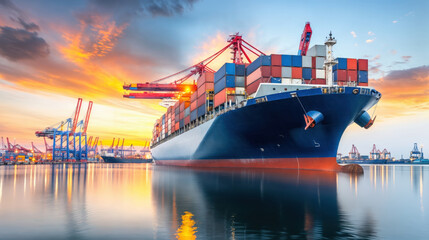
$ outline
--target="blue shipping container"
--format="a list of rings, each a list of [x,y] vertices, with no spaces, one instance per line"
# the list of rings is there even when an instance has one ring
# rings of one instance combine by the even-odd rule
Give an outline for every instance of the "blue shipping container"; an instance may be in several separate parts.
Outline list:
[[[334,69],[332,70],[338,70],[336,69],[345,70],[347,69],[347,58],[338,58],[336,59],[338,62],[338,64],[334,65]]]
[[[245,74],[245,65],[237,64],[236,63],[235,74],[237,76],[244,76]]]
[[[221,91],[225,88],[231,88],[235,87],[235,76],[228,75],[226,76],[225,76],[215,83],[214,88],[214,93],[216,94]]]
[[[246,76],[251,74],[252,73],[261,66],[270,66],[271,64],[271,57],[269,56],[261,56],[259,57],[249,65],[247,66],[246,71]]]
[[[258,57],[262,59],[262,66],[270,66],[271,64],[271,56],[263,56],[265,55]]]
[[[197,116],[199,117],[203,116],[206,112],[206,106],[204,105],[200,105],[202,106],[198,107],[197,112]]]
[[[312,69],[310,68],[302,68],[302,76],[304,80],[308,80],[312,79]]]
[[[271,83],[281,83],[281,78],[274,78],[272,77],[271,79]]]
[[[214,81],[216,82],[220,80],[220,79],[226,75],[235,75],[235,64],[233,63],[225,63],[218,71],[214,73]]]
[[[368,72],[366,71],[358,71],[358,82],[364,83],[368,83]]]
[[[183,128],[184,126],[184,119],[183,119],[179,121],[179,128]]]
[[[302,67],[302,56],[298,55],[293,55],[292,58],[292,66],[295,67]]]
[[[292,65],[292,55],[282,55],[282,66],[291,67]]]
[[[337,71],[333,71],[333,81],[336,82],[337,80]]]
[[[197,116],[197,109],[195,109],[195,110],[191,112],[190,117],[190,121],[192,121],[196,120]]]

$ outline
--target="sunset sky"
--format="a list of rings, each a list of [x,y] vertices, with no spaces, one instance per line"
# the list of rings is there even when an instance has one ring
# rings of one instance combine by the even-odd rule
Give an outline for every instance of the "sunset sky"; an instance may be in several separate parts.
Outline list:
[[[338,41],[334,48],[335,57],[369,58],[370,84],[382,93],[383,97],[376,110],[377,119],[372,129],[364,130],[353,124],[344,135],[338,151],[348,153],[353,142],[363,154],[367,154],[375,142],[380,149],[387,148],[396,157],[407,157],[415,141],[424,147],[426,155],[429,155],[429,54],[428,39],[429,1],[340,1],[336,2],[306,1],[304,5],[299,1],[224,1],[171,0],[123,1],[104,0],[82,1],[27,1],[0,0],[0,136],[7,137],[25,146],[29,146],[31,141],[41,148],[43,140],[35,137],[34,132],[66,119],[73,113],[78,97],[85,99],[81,114],[82,118],[89,100],[95,101],[88,131],[90,135],[99,136],[105,145],[110,145],[113,137],[124,137],[127,145],[131,144],[138,145],[151,138],[153,122],[165,112],[157,100],[132,100],[122,98],[124,82],[131,83],[152,81],[185,68],[212,54],[225,45],[228,34],[240,32],[246,40],[267,54],[276,53],[297,54],[299,39],[306,21],[310,21],[313,31],[311,45],[322,44],[331,30]],[[226,55],[209,67],[216,70],[231,57]]]

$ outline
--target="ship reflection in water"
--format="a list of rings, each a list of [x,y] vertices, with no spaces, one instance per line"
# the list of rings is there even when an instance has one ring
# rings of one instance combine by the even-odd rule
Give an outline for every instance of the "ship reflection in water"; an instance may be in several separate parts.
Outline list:
[[[373,238],[396,239],[424,239],[429,236],[428,193],[424,186],[429,186],[428,179],[424,177],[429,173],[429,166],[385,166],[381,165],[365,166],[365,174],[361,176],[319,171],[219,169],[196,169],[165,167],[148,164],[96,164],[67,165],[0,166],[0,235],[2,239],[48,238],[95,239],[293,239],[369,239]]]

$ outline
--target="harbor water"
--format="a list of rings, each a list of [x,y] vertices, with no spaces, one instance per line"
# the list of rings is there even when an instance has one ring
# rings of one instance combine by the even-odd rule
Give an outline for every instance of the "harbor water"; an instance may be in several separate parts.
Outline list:
[[[429,239],[429,166],[409,165],[366,165],[362,176],[331,172],[265,169],[195,169],[157,166],[150,164],[60,164],[46,165],[0,166],[0,239],[7,239],[295,239]]]

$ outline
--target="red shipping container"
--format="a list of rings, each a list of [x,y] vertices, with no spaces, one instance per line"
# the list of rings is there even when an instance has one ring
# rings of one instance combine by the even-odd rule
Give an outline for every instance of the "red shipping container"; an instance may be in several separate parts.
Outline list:
[[[282,76],[282,67],[280,66],[272,66],[271,69],[271,76],[274,77],[281,78]]]
[[[347,79],[345,80],[355,82],[357,81],[357,71],[355,70],[347,70]]]
[[[172,112],[173,106],[170,106],[169,108],[168,106],[167,113],[171,113]]]
[[[337,85],[342,86],[348,85],[347,84],[347,82],[345,81],[337,81]]]
[[[357,70],[357,59],[348,58],[347,61],[347,70]]]
[[[359,81],[358,86],[368,86],[368,83],[364,83],[360,82]]]
[[[176,131],[179,130],[180,125],[179,124],[181,123],[177,122],[175,124],[175,129]]]
[[[184,102],[181,102],[180,105],[180,112],[183,112],[185,108],[185,106]]]
[[[315,84],[327,85],[326,84],[326,80],[324,79],[314,79],[312,83]]]
[[[295,79],[302,79],[302,68],[298,67],[292,67],[292,78]]]
[[[206,95],[200,95],[202,96],[198,97],[197,103],[197,107],[204,105],[205,105],[206,101]]]
[[[184,124],[186,125],[190,123],[190,116],[186,117],[184,119]]]
[[[316,79],[316,70],[314,67],[312,70],[312,79]]]
[[[202,95],[208,91],[213,91],[214,89],[214,83],[212,82],[207,82],[203,84],[198,88],[198,97]]]
[[[197,98],[197,93],[198,95],[197,91],[196,91],[192,93],[190,100],[192,102],[196,100]]]
[[[368,59],[359,59],[358,62],[358,70],[363,71],[368,71]]]
[[[271,75],[271,67],[269,66],[262,66],[261,69],[262,77],[270,77]]]
[[[282,66],[282,59],[281,55],[276,54],[272,54],[271,57],[271,65],[274,66]]]
[[[217,93],[214,97],[214,107],[218,107],[220,105],[224,103],[228,100],[230,100],[234,101],[233,97],[232,96],[227,98],[227,94],[235,92],[235,88],[226,88],[221,91],[222,92]]]
[[[192,111],[196,109],[197,107],[197,101],[196,100],[192,102],[191,103],[190,111]]]
[[[346,81],[347,79],[347,74],[346,70],[337,70],[337,81]]]
[[[312,68],[315,69],[316,67],[316,57],[312,57]],[[313,78],[315,78],[314,76]]]
[[[246,87],[246,91],[248,94],[252,94],[256,92],[260,84],[261,83],[265,83],[270,81],[270,78],[261,78],[255,81],[251,84]]]
[[[184,118],[184,111],[180,112],[179,116],[180,120]]]
[[[210,82],[213,83],[214,81],[214,73],[208,72],[203,72],[203,74],[198,78],[197,82],[197,86],[199,87],[206,82]]]

